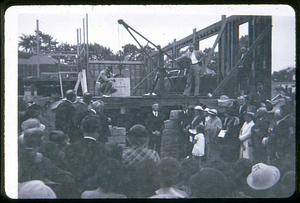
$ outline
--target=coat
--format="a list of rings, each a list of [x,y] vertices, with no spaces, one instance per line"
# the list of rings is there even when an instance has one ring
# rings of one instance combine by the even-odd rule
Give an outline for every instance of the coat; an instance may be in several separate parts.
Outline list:
[[[211,119],[207,121],[205,128],[205,136],[206,150],[206,154],[208,159],[217,159],[219,158],[218,151],[219,150],[217,144],[217,139],[216,139],[220,130],[222,129],[222,122],[220,118],[218,117],[214,118],[216,119]]]
[[[152,112],[148,114],[145,121],[145,126],[148,132],[149,133],[151,134],[153,132],[158,131],[162,134],[164,127],[164,118],[161,112],[158,112],[158,117],[156,117],[152,114],[154,113]]]
[[[253,161],[253,148],[251,138],[252,133],[251,130],[252,128],[255,124],[252,119],[252,121],[248,123],[246,122],[244,122],[244,123],[241,129],[240,128],[239,138],[242,143],[241,142],[240,153],[240,159],[245,158],[250,160]]]
[[[56,109],[56,118],[55,122],[56,130],[60,130],[64,132],[66,134],[70,134],[74,126],[73,120],[75,113],[75,109],[70,101],[66,100],[65,100],[61,103],[60,103]]]
[[[104,150],[104,146],[100,142],[87,138],[83,138],[80,142],[73,144],[69,145],[65,150],[65,156],[68,167],[68,169],[73,175],[76,181],[79,185],[83,184],[84,181],[93,176],[94,176],[97,170],[100,163],[105,159]]]

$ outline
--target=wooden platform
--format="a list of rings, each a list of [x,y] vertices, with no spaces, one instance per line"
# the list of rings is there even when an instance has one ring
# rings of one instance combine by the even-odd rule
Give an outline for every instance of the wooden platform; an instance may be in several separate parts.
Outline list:
[[[162,97],[160,96],[143,96],[119,97],[104,97],[94,96],[93,99],[94,101],[98,100],[102,100],[105,104],[105,109],[119,109],[122,107],[128,109],[138,109],[141,107],[151,107],[154,102],[158,102],[159,103],[161,107],[180,107],[183,103],[187,103],[190,105],[199,105],[203,104],[209,107],[210,108],[217,108],[218,104],[217,99],[219,98],[208,98],[207,96],[191,97],[184,96],[180,95],[167,95]]]

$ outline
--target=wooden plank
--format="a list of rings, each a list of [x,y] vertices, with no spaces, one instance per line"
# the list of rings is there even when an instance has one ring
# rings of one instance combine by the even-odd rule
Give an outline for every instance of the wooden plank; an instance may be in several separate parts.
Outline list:
[[[209,62],[210,61],[216,47],[219,42],[224,31],[227,24],[227,19],[225,19],[220,30],[216,39],[208,56],[205,62],[205,63],[204,67],[206,68]]]
[[[222,21],[219,21],[203,29],[196,32],[196,37],[197,41],[200,41],[215,35],[219,33],[218,32],[221,28],[222,25]],[[193,41],[193,36],[192,34],[188,36],[177,41],[175,46],[177,50],[181,48],[188,45],[188,43],[194,42]],[[249,17],[250,16],[244,16],[234,15],[227,18],[228,22],[238,21],[239,24],[242,24],[248,21]],[[168,51],[173,49],[173,43],[162,48],[163,51]],[[157,50],[156,52],[150,54],[151,58],[152,57],[158,54]]]
[[[63,99],[64,95],[63,91],[63,87],[62,84],[63,86],[62,82],[62,78],[60,72],[59,75],[59,80],[60,84],[61,96]]]
[[[253,51],[259,44],[263,39],[271,30],[271,24],[264,29],[264,30],[255,41],[248,51],[245,53],[244,57],[241,58],[237,63],[232,70],[224,79],[217,87],[212,94],[213,95],[214,95],[220,91],[226,84],[234,75],[237,70],[238,66],[243,63],[243,61],[247,59]]]

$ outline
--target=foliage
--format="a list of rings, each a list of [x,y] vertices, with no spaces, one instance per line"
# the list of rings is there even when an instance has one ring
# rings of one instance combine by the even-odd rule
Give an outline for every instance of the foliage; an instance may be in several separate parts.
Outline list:
[[[273,81],[284,82],[292,81],[293,79],[293,75],[295,75],[295,67],[288,67],[284,69],[279,71],[275,71],[272,76],[272,79]]]
[[[89,59],[92,60],[115,60],[115,56],[111,49],[103,46],[97,43],[93,43],[95,44],[89,44],[88,48],[90,53],[91,51],[92,53],[93,54],[89,54]]]
[[[37,36],[35,35],[29,35],[21,34],[23,35],[19,37],[20,39],[18,49],[19,51],[27,53],[36,54],[37,52]],[[56,46],[58,43],[54,37],[48,34],[42,33],[44,32],[39,31],[39,35],[40,53],[42,53],[52,51],[56,51]],[[34,31],[37,33],[37,30]]]

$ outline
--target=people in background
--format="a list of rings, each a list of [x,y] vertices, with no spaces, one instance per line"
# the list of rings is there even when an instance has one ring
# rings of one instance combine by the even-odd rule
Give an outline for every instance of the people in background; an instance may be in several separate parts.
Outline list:
[[[90,191],[86,191],[81,194],[81,198],[84,199],[100,199],[98,198],[104,199],[113,198],[115,199],[126,198],[126,196],[122,194],[118,193],[120,192],[121,182],[121,178],[123,174],[122,167],[120,161],[113,159],[107,159],[103,161],[102,161],[99,166],[96,173],[96,177],[98,185],[97,189],[95,190]]]
[[[67,134],[70,139],[70,142],[73,142],[72,131],[74,127],[74,123],[73,121],[75,113],[75,108],[73,107],[73,103],[75,102],[77,95],[76,97],[76,92],[73,90],[68,90],[65,95],[65,99],[63,99],[62,103],[59,104],[56,109],[56,115],[55,124],[56,130],[60,130]]]
[[[166,157],[161,160],[158,165],[158,174],[160,186],[161,186],[159,190],[155,191],[156,195],[155,195],[149,198],[161,198],[159,199],[166,198],[184,198],[188,197],[188,194],[182,190],[176,188],[177,183],[178,185],[179,177],[179,173],[181,168],[181,164],[174,158]]]
[[[149,149],[153,149],[154,150],[159,154],[160,154],[161,142],[162,133],[164,128],[164,118],[162,114],[159,110],[159,104],[155,102],[155,103],[152,104],[152,112],[147,115],[145,122],[145,126],[149,134],[149,140],[148,145]]]
[[[202,62],[203,58],[202,59],[203,52],[199,51],[196,51],[195,48],[194,44],[190,44],[186,53],[179,57],[174,60],[179,61],[185,58],[189,58],[191,60],[191,64],[187,74],[187,80],[185,89],[183,93],[184,96],[199,96],[200,92],[199,93],[200,87],[200,78],[204,76],[205,70]],[[190,91],[192,91],[192,87],[194,84],[194,94]]]
[[[215,109],[210,109],[208,112],[209,115],[211,119],[207,121],[205,128],[205,138],[206,146],[205,144],[206,152],[206,158],[209,160],[219,159],[220,153],[220,146],[219,146],[217,137],[219,132],[222,128],[222,122],[220,118],[218,116],[218,111]]]
[[[97,93],[103,96],[109,96],[114,93],[118,90],[113,87],[113,82],[115,82],[115,79],[113,78],[115,75],[112,71],[112,66],[108,66],[103,70],[101,71],[96,81],[96,86],[95,88]]]
[[[253,122],[254,114],[254,113],[248,111],[245,116],[245,121],[241,129],[240,130],[239,136],[240,144],[240,154],[239,158],[245,158],[251,160],[253,163],[253,144],[251,139],[252,133],[252,127],[256,124]]]

